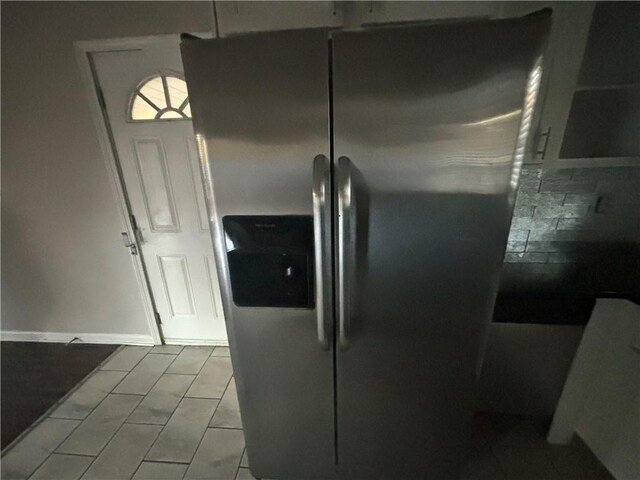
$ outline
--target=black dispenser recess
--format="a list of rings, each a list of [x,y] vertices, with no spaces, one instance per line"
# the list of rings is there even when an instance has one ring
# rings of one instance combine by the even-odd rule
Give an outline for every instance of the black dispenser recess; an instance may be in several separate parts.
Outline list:
[[[290,216],[224,216],[223,221],[233,300],[236,305],[242,307],[267,307],[314,308],[314,294],[313,218],[309,216],[288,215]]]

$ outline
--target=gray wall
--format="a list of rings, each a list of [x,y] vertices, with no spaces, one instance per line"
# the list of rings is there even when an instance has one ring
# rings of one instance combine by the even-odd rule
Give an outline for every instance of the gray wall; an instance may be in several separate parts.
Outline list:
[[[501,280],[501,291],[509,292],[550,290],[560,292],[599,294],[606,292],[628,293],[640,287],[640,167],[607,167],[555,170],[525,169],[522,175]]]
[[[2,330],[84,333],[149,334],[129,252],[121,243],[122,222],[99,145],[74,55],[73,40],[137,36],[211,30],[210,2],[1,2],[2,52]]]

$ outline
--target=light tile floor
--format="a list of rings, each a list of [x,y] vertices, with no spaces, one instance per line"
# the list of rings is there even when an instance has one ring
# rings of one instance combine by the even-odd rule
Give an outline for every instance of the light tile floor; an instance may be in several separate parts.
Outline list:
[[[35,479],[60,480],[95,479],[115,480],[208,479],[248,480],[253,478],[249,470],[229,353],[226,347],[183,347],[179,346],[139,347],[128,346],[118,350],[99,368],[5,454],[2,459],[2,480]],[[508,417],[497,420],[481,416],[474,435],[475,448],[462,477],[467,480],[602,480],[612,478],[584,445],[578,442],[566,447],[552,447],[544,441],[544,427],[534,422]]]

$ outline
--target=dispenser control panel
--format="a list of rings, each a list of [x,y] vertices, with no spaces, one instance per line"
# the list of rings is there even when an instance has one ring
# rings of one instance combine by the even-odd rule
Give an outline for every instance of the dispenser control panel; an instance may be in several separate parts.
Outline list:
[[[314,294],[313,217],[309,216],[289,215],[291,216],[226,216],[222,218],[223,224],[233,299],[236,305],[242,307],[265,307],[314,308]]]

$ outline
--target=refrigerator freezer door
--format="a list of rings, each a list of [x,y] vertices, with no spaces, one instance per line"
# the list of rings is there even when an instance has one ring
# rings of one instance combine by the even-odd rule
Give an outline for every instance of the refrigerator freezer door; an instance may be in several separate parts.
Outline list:
[[[541,54],[549,18],[545,15],[513,20],[478,22],[336,33],[333,37],[333,69],[335,158],[349,158],[349,189],[344,181],[335,187],[337,205],[357,205],[355,233],[337,238],[336,272],[353,272],[348,282],[338,282],[336,299],[347,302],[348,317],[338,325],[347,329],[337,351],[337,445],[339,478],[456,478],[470,435],[477,377],[486,331],[491,318],[513,206],[513,200],[540,76]],[[340,177],[345,163],[334,166]],[[342,258],[354,264],[339,265]]]
[[[330,156],[329,137],[328,50],[327,33],[322,31],[298,31],[209,40],[183,40],[182,53],[205,184],[228,333],[248,453],[253,474],[259,478],[331,478],[334,474],[334,434],[333,349],[319,339],[315,293],[305,291],[306,280],[314,284],[314,247],[305,240],[313,241],[314,158],[319,155]],[[274,278],[268,292],[247,292],[242,285],[246,269],[263,277],[253,279],[259,283]],[[235,262],[237,292],[233,292],[228,258]],[[228,219],[227,226],[235,235],[224,235],[223,218]],[[331,325],[320,333],[332,338]],[[304,231],[290,232],[298,222]],[[247,254],[256,257],[246,263]],[[289,237],[278,239],[279,232]]]

